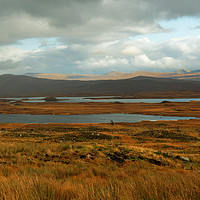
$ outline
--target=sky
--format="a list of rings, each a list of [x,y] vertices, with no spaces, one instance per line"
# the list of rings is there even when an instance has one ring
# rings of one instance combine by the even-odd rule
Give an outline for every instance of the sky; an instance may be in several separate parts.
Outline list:
[[[181,69],[194,70],[200,69],[200,0],[55,0],[0,0],[0,74],[52,73],[75,74],[103,74],[113,71],[127,72],[144,71],[171,72]]]

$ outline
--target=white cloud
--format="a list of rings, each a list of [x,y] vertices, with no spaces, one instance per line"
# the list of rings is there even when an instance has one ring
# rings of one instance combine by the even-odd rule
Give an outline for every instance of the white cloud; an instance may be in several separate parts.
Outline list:
[[[108,67],[112,67],[119,71],[121,70],[125,72],[128,71],[142,70],[167,71],[172,71],[178,69],[185,68],[189,68],[194,69],[199,67],[200,51],[198,47],[200,44],[200,39],[198,36],[193,38],[184,38],[174,39],[167,41],[155,43],[146,38],[142,39],[132,40],[124,40],[116,43],[112,43],[108,46],[104,45],[97,45],[96,50],[97,48],[100,53],[96,55],[93,51],[93,56],[75,63],[79,65],[79,68],[86,70],[91,69],[95,71],[96,68],[99,72],[100,67],[103,72],[108,72]],[[91,55],[91,49],[89,46],[83,50],[88,53],[89,51],[88,56]],[[110,57],[108,55],[110,51]],[[79,50],[82,50],[80,47]]]
[[[68,49],[66,48],[69,46],[65,45],[59,45],[55,47],[55,49],[60,50]]]
[[[129,61],[125,58],[119,58],[111,56],[105,56],[105,57],[98,59],[96,58],[92,58],[94,57],[81,61],[75,63],[79,65],[79,68],[88,69],[86,68],[90,69],[94,69],[111,67],[115,67],[119,66],[128,65],[129,63]]]
[[[128,46],[123,49],[122,50],[121,52],[123,56],[124,54],[125,56],[128,55],[134,56],[142,54],[141,50],[135,46],[131,45],[132,46]]]
[[[138,67],[148,67],[156,64],[156,61],[154,61],[150,59],[149,58],[148,56],[143,54],[143,55],[136,56],[134,60],[133,59],[133,64]]]
[[[23,60],[26,56],[28,56],[29,51],[27,50],[25,50],[18,48],[10,46],[1,46],[0,49],[0,61],[4,61],[11,60],[14,62],[18,62]]]
[[[136,59],[132,59],[132,64],[138,68],[142,68],[147,70],[152,69],[163,70],[169,69],[174,70],[181,67],[180,62],[178,59],[175,59],[171,57],[163,57],[157,60],[153,60],[151,59],[146,55],[140,55],[136,57],[134,58]]]
[[[12,64],[16,63],[16,71],[43,72],[75,73],[106,73],[113,70],[118,71],[129,72],[139,70],[170,71],[183,68],[188,68],[195,69],[199,67],[200,53],[199,44],[200,46],[200,37],[196,37],[192,38],[182,38],[161,42],[152,42],[146,38],[134,40],[130,39],[119,41],[114,41],[97,44],[58,44],[50,48],[26,50],[10,47],[4,47],[0,48],[0,61],[4,62],[1,68],[6,71],[6,66],[10,69],[15,66]],[[11,67],[8,66],[12,60]]]

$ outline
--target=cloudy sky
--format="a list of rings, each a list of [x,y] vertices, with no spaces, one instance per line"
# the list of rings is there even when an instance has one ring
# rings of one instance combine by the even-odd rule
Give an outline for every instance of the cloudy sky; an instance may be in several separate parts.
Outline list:
[[[103,74],[112,71],[130,72],[139,71],[161,71],[166,72],[184,68],[191,70],[200,69],[200,0],[0,0],[0,74],[10,73],[15,74],[35,73],[94,74]]]

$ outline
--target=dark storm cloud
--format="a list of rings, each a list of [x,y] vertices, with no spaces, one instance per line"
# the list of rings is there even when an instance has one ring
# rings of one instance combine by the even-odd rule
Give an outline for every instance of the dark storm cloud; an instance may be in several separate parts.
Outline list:
[[[6,70],[5,69],[7,70],[14,69],[18,67],[19,67],[20,63],[21,62],[14,62],[11,60],[8,60],[4,61],[0,61],[0,71],[2,70]]]
[[[8,43],[18,39],[34,37],[55,37],[53,36],[68,38],[71,40],[93,40],[93,42],[100,40],[108,40],[111,38],[127,37],[127,35],[132,35],[163,31],[157,22],[157,20],[162,19],[173,18],[181,16],[194,16],[200,14],[200,0],[184,0],[180,1],[176,0],[153,0],[149,1],[145,0],[56,0],[0,0],[0,27],[2,31],[0,38],[0,43]]]

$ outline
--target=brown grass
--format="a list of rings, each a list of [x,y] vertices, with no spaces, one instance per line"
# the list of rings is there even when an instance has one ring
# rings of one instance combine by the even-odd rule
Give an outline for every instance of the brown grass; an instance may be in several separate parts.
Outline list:
[[[189,121],[165,122],[118,123],[114,125],[106,124],[0,124],[0,199],[5,200],[61,200],[72,199],[77,200],[96,199],[121,200],[134,199],[162,200],[199,199],[200,195],[200,153],[199,149],[200,143],[200,120],[187,120]],[[188,158],[189,161],[182,160],[182,156]],[[74,136],[79,139],[74,140]]]
[[[200,101],[190,101],[192,102],[175,103],[177,102],[161,103],[117,103],[119,102],[111,103],[102,103],[98,102],[92,103],[94,102],[88,103],[64,103],[54,102],[36,103],[24,102],[16,103],[0,102],[1,109],[0,110],[0,114],[15,114],[13,113],[20,114],[46,114],[59,115],[82,114],[91,114],[114,113],[129,113],[140,114],[157,115],[180,116],[191,116],[200,117]]]
[[[200,191],[200,178],[197,173],[183,172],[176,171],[176,172],[153,170],[149,166],[145,167],[141,164],[134,164],[124,168],[116,167],[115,168],[108,166],[102,170],[102,166],[89,167],[85,173],[81,171],[75,175],[71,174],[67,178],[63,177],[64,178],[57,177],[49,172],[43,172],[34,169],[33,172],[27,172],[24,174],[13,174],[7,177],[0,177],[0,186],[1,190],[0,193],[1,199],[17,200],[20,199],[28,200],[35,199],[44,199],[48,200],[53,199],[99,199],[170,199],[178,200],[181,199],[199,199]],[[63,174],[62,169],[56,166],[59,175]]]

